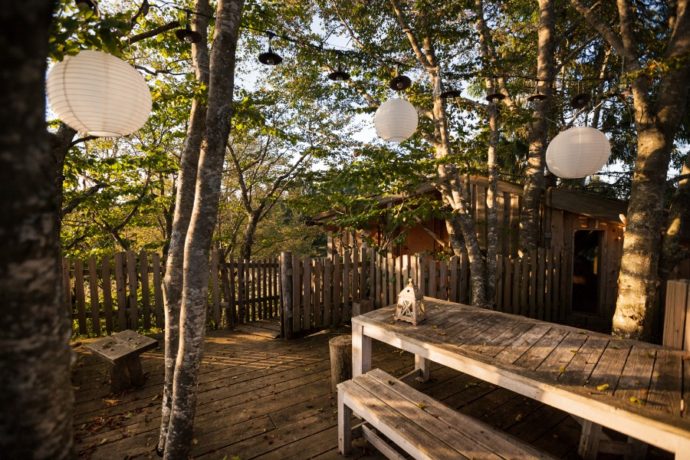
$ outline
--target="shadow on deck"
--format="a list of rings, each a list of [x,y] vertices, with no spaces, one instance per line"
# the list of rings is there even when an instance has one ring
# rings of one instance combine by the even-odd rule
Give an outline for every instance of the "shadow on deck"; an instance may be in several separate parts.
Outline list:
[[[242,460],[255,459],[341,459],[337,452],[336,399],[330,392],[328,340],[335,333],[323,333],[290,342],[271,338],[271,326],[259,327],[255,325],[232,332],[216,331],[208,333],[200,378],[193,453],[194,458],[220,459],[238,457]],[[83,346],[77,346],[78,359],[73,372],[76,399],[75,412],[76,448],[80,458],[107,459],[157,458],[154,450],[158,432],[163,372],[163,362],[161,349],[142,354],[143,367],[148,376],[145,386],[122,394],[109,394],[106,366],[89,354]],[[566,414],[505,390],[497,388],[446,368],[432,366],[432,380],[424,384],[414,383],[417,388],[452,407],[503,429],[559,458],[576,458],[580,426]],[[413,368],[413,356],[377,343],[373,352],[374,366],[399,376]],[[381,458],[376,452],[360,444],[351,458]]]

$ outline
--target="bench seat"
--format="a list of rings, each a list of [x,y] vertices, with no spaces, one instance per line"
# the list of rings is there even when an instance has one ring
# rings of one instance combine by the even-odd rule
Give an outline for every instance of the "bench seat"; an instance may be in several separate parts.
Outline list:
[[[375,369],[338,385],[338,420],[339,450],[344,455],[350,454],[351,446],[351,420],[353,412],[367,423],[363,427],[364,436],[389,458],[404,458],[377,436],[377,431],[384,435],[401,449],[417,459],[520,459],[551,458],[546,454],[482,422],[453,410],[379,369]]]

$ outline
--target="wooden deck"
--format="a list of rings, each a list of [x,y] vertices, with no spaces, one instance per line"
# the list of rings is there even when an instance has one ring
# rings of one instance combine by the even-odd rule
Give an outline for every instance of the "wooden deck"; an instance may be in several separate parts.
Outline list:
[[[341,458],[337,452],[336,398],[330,392],[329,376],[328,339],[334,335],[324,333],[298,340],[286,341],[270,338],[270,324],[232,332],[218,331],[209,333],[201,371],[193,458],[223,459],[237,456],[241,459],[330,459]],[[84,346],[75,346],[78,357],[73,374],[76,400],[75,413],[76,447],[80,458],[107,459],[157,458],[154,449],[158,433],[163,366],[162,351],[156,350],[142,354],[142,362],[149,379],[144,387],[118,395],[109,394],[107,367],[88,352]],[[500,428],[560,458],[576,458],[580,426],[568,415],[506,390],[500,389],[449,369],[432,366],[432,380],[426,383],[414,383],[415,387],[450,406]],[[380,344],[375,346],[373,365],[400,376],[413,368],[413,356]],[[360,444],[352,458],[379,458],[376,452]],[[659,456],[659,451],[651,451],[650,456]]]

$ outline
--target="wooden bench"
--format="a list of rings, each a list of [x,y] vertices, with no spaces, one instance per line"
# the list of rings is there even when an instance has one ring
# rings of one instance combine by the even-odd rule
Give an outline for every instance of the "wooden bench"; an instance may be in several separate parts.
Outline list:
[[[338,439],[340,452],[346,456],[351,450],[351,421],[353,412],[365,421],[362,430],[364,437],[388,458],[399,459],[405,458],[376,432],[381,433],[393,443],[416,459],[516,459],[549,458],[549,456],[475,419],[457,412],[416,390],[379,369],[375,369],[338,385]]]
[[[131,330],[125,330],[85,345],[89,350],[112,365],[110,370],[111,392],[118,392],[136,386],[142,386],[145,380],[141,365],[140,354],[146,351],[157,347],[157,340],[141,335]]]

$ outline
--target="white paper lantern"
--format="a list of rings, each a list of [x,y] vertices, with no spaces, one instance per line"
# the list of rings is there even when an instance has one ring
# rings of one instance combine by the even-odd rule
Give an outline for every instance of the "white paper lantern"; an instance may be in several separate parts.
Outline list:
[[[573,127],[558,134],[548,146],[546,153],[546,162],[550,171],[558,177],[569,179],[586,177],[599,171],[608,161],[611,151],[609,142],[606,136],[598,130],[590,127]]]
[[[69,56],[53,66],[47,77],[47,94],[52,109],[63,122],[79,132],[101,137],[116,137],[128,135],[142,127],[149,117],[152,105],[150,91],[143,77],[134,67],[112,55],[102,52],[86,50],[75,56]]]
[[[404,99],[394,98],[387,101],[378,108],[374,117],[374,122],[377,135],[387,141],[399,143],[413,135],[417,128],[418,122],[418,117],[417,112],[413,105]]]

